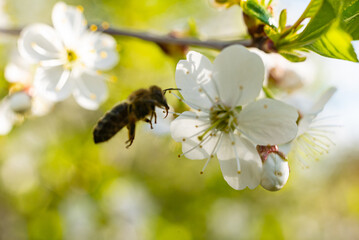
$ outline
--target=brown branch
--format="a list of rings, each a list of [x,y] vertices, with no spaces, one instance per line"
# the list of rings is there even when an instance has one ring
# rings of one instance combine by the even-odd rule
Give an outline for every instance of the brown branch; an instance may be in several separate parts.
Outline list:
[[[159,44],[173,44],[178,45],[195,46],[216,49],[220,50],[228,46],[236,44],[242,45],[247,47],[251,47],[251,40],[240,40],[228,41],[206,40],[201,40],[193,38],[181,38],[168,35],[160,35],[144,32],[138,32],[125,30],[121,29],[110,28],[103,31],[106,33],[116,36],[125,36],[137,38],[147,41],[150,41]]]
[[[242,45],[246,47],[252,46],[251,41],[249,40],[220,41],[214,40],[201,40],[193,38],[183,38],[175,37],[168,35],[161,35],[145,32],[125,30],[124,29],[109,28],[101,31],[114,36],[123,36],[132,37],[152,42],[159,44],[169,44],[189,46],[195,46],[216,49],[220,50],[228,46],[236,44]],[[8,29],[0,28],[0,33],[12,35],[19,35],[22,29],[20,28]]]

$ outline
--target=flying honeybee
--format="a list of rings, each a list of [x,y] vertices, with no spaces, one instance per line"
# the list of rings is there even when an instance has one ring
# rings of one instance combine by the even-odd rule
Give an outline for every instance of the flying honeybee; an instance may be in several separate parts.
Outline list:
[[[136,122],[142,120],[150,124],[152,129],[152,119],[156,124],[157,118],[155,111],[155,107],[163,108],[166,113],[165,117],[167,117],[169,108],[165,96],[166,91],[171,90],[178,90],[180,89],[171,88],[163,90],[157,86],[152,86],[148,89],[140,89],[132,93],[128,98],[128,102],[124,102],[117,105],[105,114],[98,122],[93,131],[94,143],[100,143],[106,141],[113,137],[116,133],[126,126],[128,130],[128,137],[126,149],[131,146],[135,137],[135,130]]]

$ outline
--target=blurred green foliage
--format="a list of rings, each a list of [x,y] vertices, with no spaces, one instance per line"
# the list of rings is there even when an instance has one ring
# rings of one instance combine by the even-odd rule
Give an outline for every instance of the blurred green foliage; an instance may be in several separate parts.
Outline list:
[[[100,110],[93,112],[82,109],[71,99],[58,104],[48,116],[28,120],[22,125],[16,128],[7,136],[0,137],[0,239],[28,239],[32,240],[69,239],[154,239],[162,240],[229,239],[353,239],[359,236],[359,207],[359,185],[357,153],[347,157],[347,162],[339,167],[328,167],[326,162],[315,163],[310,170],[293,169],[287,186],[279,192],[273,193],[261,189],[238,191],[231,189],[223,179],[217,161],[211,161],[204,175],[199,174],[204,162],[176,157],[181,152],[180,145],[171,140],[169,135],[155,135],[141,123],[137,126],[135,143],[129,149],[125,149],[126,131],[122,131],[107,143],[96,145],[92,142],[92,129],[99,117],[116,103],[125,99],[133,90],[155,84],[163,88],[175,87],[174,72],[176,61],[162,52],[158,45],[134,39],[117,37],[121,61],[111,73],[117,76],[118,82],[109,83],[110,97]],[[108,21],[113,26],[167,33],[178,26],[183,27],[189,18],[193,18],[200,24],[220,14],[209,6],[208,1],[172,0],[121,1],[117,0],[66,1],[74,5],[83,4],[88,22]],[[32,1],[12,0],[7,3],[8,12],[18,25],[40,21],[50,23],[50,12],[55,1]],[[14,46],[15,38],[1,44],[1,71],[9,54],[8,46]],[[7,84],[1,76],[0,93],[2,97],[6,94]],[[175,107],[179,102],[169,95],[168,100]]]

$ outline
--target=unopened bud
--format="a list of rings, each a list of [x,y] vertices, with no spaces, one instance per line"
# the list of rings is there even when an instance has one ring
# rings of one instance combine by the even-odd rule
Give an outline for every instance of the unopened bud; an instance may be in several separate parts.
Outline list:
[[[31,109],[31,97],[24,91],[18,91],[20,92],[16,92],[9,96],[9,103],[11,110],[17,113],[24,113]]]
[[[286,161],[274,154],[271,154],[266,160],[263,164],[263,170],[260,183],[263,188],[270,191],[277,191],[281,189],[286,183],[288,179],[289,175],[289,168],[288,161]]]

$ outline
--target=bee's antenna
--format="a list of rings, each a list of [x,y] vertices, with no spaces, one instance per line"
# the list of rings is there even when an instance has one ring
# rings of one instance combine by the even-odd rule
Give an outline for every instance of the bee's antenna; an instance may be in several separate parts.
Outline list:
[[[163,94],[166,94],[167,91],[175,90],[179,90],[179,91],[182,89],[178,88],[168,88],[163,90]]]

